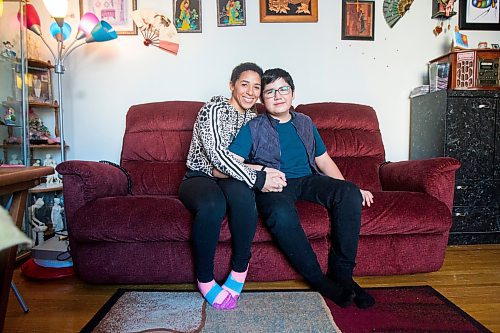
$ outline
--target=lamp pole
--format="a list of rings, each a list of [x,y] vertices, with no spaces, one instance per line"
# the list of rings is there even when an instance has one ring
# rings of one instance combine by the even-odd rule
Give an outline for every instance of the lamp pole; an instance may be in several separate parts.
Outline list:
[[[55,72],[57,76],[58,95],[59,99],[59,117],[58,122],[60,139],[61,161],[62,162],[66,161],[65,154],[64,131],[63,111],[62,80],[62,76],[64,73],[65,69],[63,65],[59,63],[55,67]]]
[[[25,82],[26,74],[27,60],[25,60],[25,39],[26,28],[22,25],[20,25],[20,40],[21,48],[20,46],[21,60],[21,92],[22,96],[21,101],[21,110],[23,126],[22,127],[22,134],[23,140],[25,144],[22,145],[22,157],[25,165],[29,167],[28,143],[29,145],[29,131],[27,130],[29,126],[28,115],[27,91]],[[21,17],[24,17],[24,6],[20,5],[20,9],[19,9]]]

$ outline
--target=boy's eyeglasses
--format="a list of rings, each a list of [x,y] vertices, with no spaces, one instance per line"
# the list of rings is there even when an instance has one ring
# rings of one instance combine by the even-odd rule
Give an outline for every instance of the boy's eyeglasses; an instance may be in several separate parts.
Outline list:
[[[291,87],[289,86],[283,86],[277,89],[273,89],[265,90],[263,93],[263,97],[266,99],[270,99],[275,97],[277,91],[281,95],[288,95],[291,91]]]

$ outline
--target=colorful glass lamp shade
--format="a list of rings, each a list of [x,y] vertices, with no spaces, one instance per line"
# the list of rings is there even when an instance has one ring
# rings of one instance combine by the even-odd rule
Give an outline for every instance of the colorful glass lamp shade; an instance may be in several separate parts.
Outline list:
[[[87,36],[86,41],[87,43],[96,42],[103,42],[118,38],[117,37],[117,34],[113,27],[108,23],[105,21],[101,20],[93,29],[89,35]]]
[[[82,16],[80,21],[76,38],[78,40],[88,36],[92,31],[95,26],[99,23],[99,19],[98,18],[94,13],[88,12]]]
[[[64,22],[64,19],[67,13],[68,9],[68,1],[66,0],[44,0],[44,4],[50,14],[54,19],[60,27],[62,27]]]
[[[21,12],[19,11],[17,15],[18,22],[22,22],[22,24],[39,36],[41,36],[41,32],[40,19],[38,14],[34,6],[30,4],[26,4],[25,6],[24,4],[24,10],[25,16],[22,20],[21,17]]]
[[[50,27],[50,31],[52,36],[58,41],[63,41],[67,39],[70,35],[72,30],[70,25],[69,24],[65,22],[61,28],[58,24],[59,23],[54,22]]]

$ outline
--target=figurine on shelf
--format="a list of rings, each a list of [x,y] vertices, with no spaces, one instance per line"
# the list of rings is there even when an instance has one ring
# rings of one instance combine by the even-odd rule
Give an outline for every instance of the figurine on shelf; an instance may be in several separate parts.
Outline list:
[[[51,211],[51,219],[54,231],[59,232],[64,230],[64,227],[63,216],[62,216],[64,209],[61,205],[60,198],[55,197],[54,200],[54,204]]]
[[[18,155],[16,154],[12,154],[11,156],[11,160],[9,162],[10,165],[22,165],[23,163],[23,161],[19,159],[18,160]]]
[[[39,159],[35,159],[32,165],[33,166],[41,166],[41,160]]]
[[[32,237],[34,245],[40,245],[44,243],[44,233],[48,227],[42,222],[36,218],[36,212],[43,207],[45,203],[43,198],[38,198],[33,205],[29,207],[29,221],[32,227]]]
[[[38,75],[33,75],[33,86],[35,97],[38,99],[40,99],[41,95],[42,86],[42,82],[39,78]]]
[[[14,125],[16,120],[15,109],[11,107],[7,107],[4,115],[3,117],[5,125]]]
[[[52,155],[48,153],[48,154],[45,155],[45,159],[43,163],[43,166],[50,166],[54,167],[58,164],[52,159]]]
[[[46,181],[47,184],[55,184],[60,183],[62,182],[57,172],[54,173],[54,174],[47,176]],[[57,162],[53,159],[51,154],[46,154],[45,157],[46,157],[44,161],[43,162],[43,166],[49,166],[54,168],[54,171],[57,164]]]
[[[34,112],[31,107],[29,110],[29,135],[30,143],[35,144],[47,143],[51,135],[50,131],[48,129],[44,124],[39,115]]]
[[[16,56],[16,52],[12,51],[12,48],[15,46],[9,41],[4,41],[3,44],[5,48],[1,53],[1,56],[7,58],[15,58]]]

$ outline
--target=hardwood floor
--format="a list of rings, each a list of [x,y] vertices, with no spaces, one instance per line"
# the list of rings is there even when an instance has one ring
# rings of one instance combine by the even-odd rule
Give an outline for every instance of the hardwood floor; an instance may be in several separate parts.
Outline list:
[[[475,246],[448,246],[444,267],[439,272],[411,275],[376,277],[362,277],[355,279],[364,287],[383,286],[430,285],[495,333],[500,331],[500,245],[477,245]],[[57,333],[78,332],[115,291],[118,286],[102,285],[89,285],[74,277],[50,281],[32,281],[25,279],[17,268],[14,274],[14,280],[30,310],[28,314],[23,313],[12,291],[10,295],[7,315],[4,329],[4,333],[19,332],[25,333],[34,332],[44,332]],[[290,289],[300,289],[306,286],[300,282],[287,281],[272,283],[247,283],[246,289],[260,290],[281,288]],[[194,285],[186,284],[174,286],[183,290],[194,290]]]

